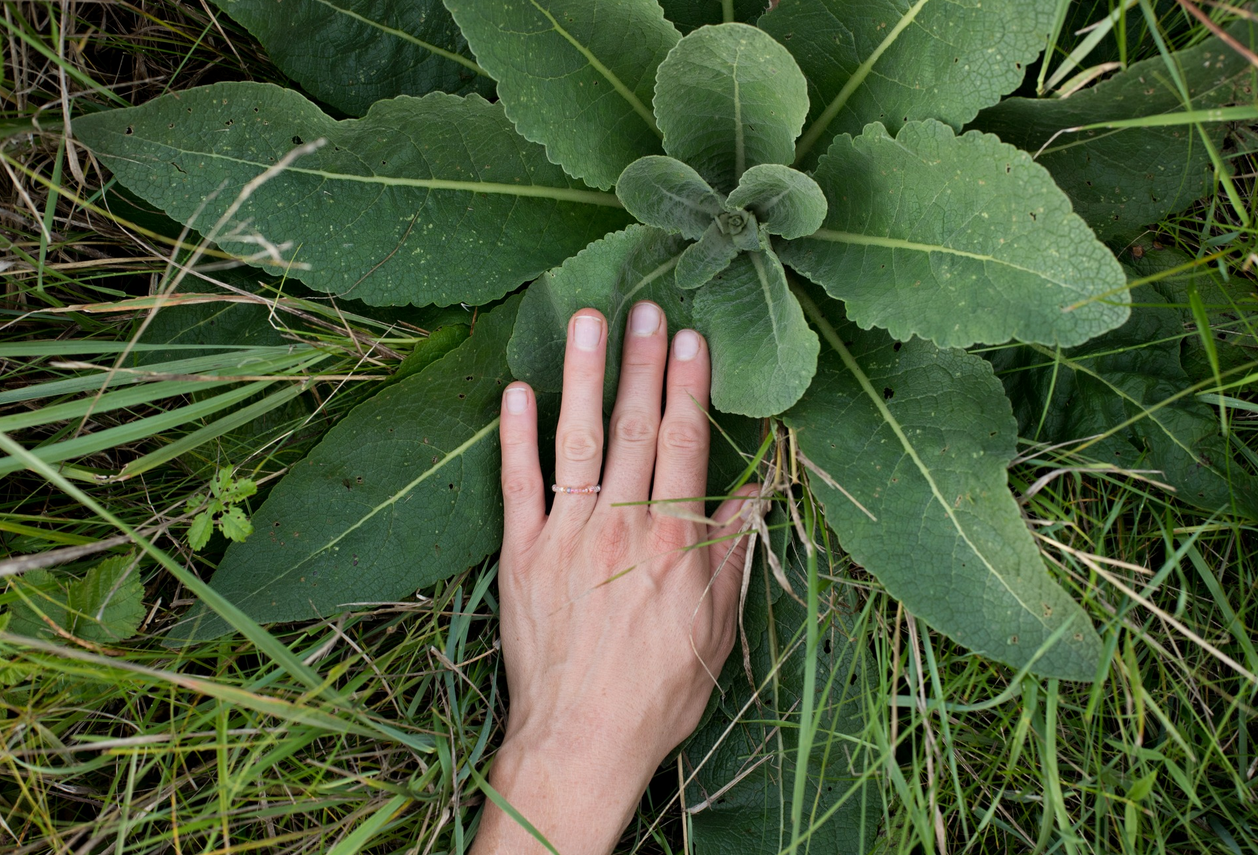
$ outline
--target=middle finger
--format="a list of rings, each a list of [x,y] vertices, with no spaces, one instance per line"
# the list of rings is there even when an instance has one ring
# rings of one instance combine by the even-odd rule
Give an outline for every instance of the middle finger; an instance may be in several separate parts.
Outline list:
[[[657,432],[660,425],[664,371],[667,353],[667,324],[662,311],[656,304],[645,300],[634,306],[630,314],[624,345],[616,402],[612,414],[604,478],[604,502],[645,502],[648,497],[655,460]]]

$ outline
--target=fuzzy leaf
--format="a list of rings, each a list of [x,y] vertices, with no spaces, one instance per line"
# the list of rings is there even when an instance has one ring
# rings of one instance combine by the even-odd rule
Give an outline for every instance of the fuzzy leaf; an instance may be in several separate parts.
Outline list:
[[[670,334],[692,325],[690,301],[676,289],[671,274],[685,243],[681,238],[650,227],[635,225],[595,242],[555,270],[546,273],[526,291],[508,349],[508,360],[515,378],[527,381],[539,392],[557,392],[561,389],[568,320],[579,308],[594,307],[603,312],[609,323],[605,384],[606,400],[610,405],[617,387],[619,360],[626,318],[633,304],[646,298],[658,303],[667,315]]]
[[[685,745],[686,770],[699,770],[685,800],[691,809],[703,805],[691,821],[696,855],[775,855],[789,846],[792,788],[798,755],[799,707],[804,691],[805,648],[797,643],[807,616],[805,608],[769,579],[766,566],[756,562],[743,618],[751,646],[752,673],[758,684],[768,682],[758,705],[753,703],[726,736],[732,718],[753,698],[739,645],[727,660],[719,682],[725,698],[713,693],[713,714]],[[872,688],[867,672],[871,665],[871,656],[852,640],[851,619],[843,617],[853,606],[837,591],[833,622],[822,634],[817,657],[817,690],[815,704],[821,720],[813,741],[803,816],[808,825],[835,809],[800,850],[833,855],[863,855],[873,847],[879,823],[880,801],[874,785],[861,785],[854,774],[873,763],[856,739],[865,726],[863,699]],[[786,563],[787,576],[797,590],[807,590],[807,576],[797,546],[792,542]],[[772,681],[776,655],[785,659]],[[786,718],[779,732],[776,719]]]
[[[362,116],[376,101],[400,95],[420,96],[432,91],[492,96],[494,81],[476,65],[466,41],[439,0],[214,0],[215,4],[248,29],[265,46],[269,60],[318,99],[352,116]]]
[[[1000,384],[986,361],[957,349],[943,350],[919,338],[900,344],[880,330],[862,331],[849,322],[838,326],[837,334],[853,358],[827,346],[808,394],[782,419],[795,430],[802,451],[877,518],[875,523],[839,491],[814,477],[810,484],[825,506],[827,519],[845,549],[915,615],[962,645],[1016,668],[1026,664],[1064,620],[1072,620],[1066,636],[1037,660],[1035,673],[1075,680],[1092,680],[1102,645],[1086,614],[1064,589],[1050,578],[1008,486],[1006,468],[1015,454],[1016,424]]]
[[[827,196],[829,210],[823,227],[815,235],[782,245],[782,260],[826,288],[830,295],[845,302],[848,316],[862,327],[880,326],[902,341],[915,334],[945,346],[966,347],[976,342],[997,343],[1011,339],[1072,346],[1122,324],[1129,312],[1123,271],[1110,252],[1094,237],[1048,174],[1027,155],[992,136],[971,132],[957,138],[948,126],[932,121],[907,124],[893,140],[880,125],[871,125],[859,138],[838,137],[814,174]]]
[[[510,380],[504,350],[520,302],[516,297],[480,317],[469,339],[426,369],[381,391],[346,415],[300,463],[294,466],[252,516],[259,531],[243,544],[231,544],[211,581],[211,585],[258,622],[307,620],[340,612],[350,603],[391,601],[466,568],[499,547],[502,529],[497,419],[501,387]],[[231,629],[223,619],[199,605],[166,639],[171,644],[218,637]]]
[[[688,290],[696,289],[706,284],[719,273],[727,268],[739,251],[730,237],[722,231],[717,223],[713,222],[698,241],[686,247],[682,253],[676,268],[675,277],[678,287]]]
[[[857,4],[840,0],[816,0],[783,4],[762,18],[759,26],[791,50],[809,82],[810,107],[808,125],[796,148],[796,164],[811,167],[839,133],[859,134],[867,123],[880,122],[893,131],[911,121],[934,118],[958,128],[1021,84],[1025,68],[1042,52],[1058,5],[1057,0],[989,0],[979,3],[962,0],[873,0]]]
[[[811,234],[821,227],[827,208],[825,195],[813,179],[791,168],[776,164],[763,164],[749,168],[727,201],[728,206],[751,209],[770,234],[780,235],[788,239],[803,237]]]
[[[978,115],[976,126],[1036,155],[1037,162],[1049,170],[1081,216],[1105,239],[1141,228],[1185,207],[1205,194],[1214,175],[1209,153],[1201,138],[1203,134],[1219,147],[1229,127],[1224,122],[1104,129],[1057,134],[1065,129],[1098,123],[1163,115],[1224,106],[1239,100],[1252,103],[1252,69],[1245,56],[1213,37],[1201,44],[1172,55],[1192,100],[1186,105],[1161,56],[1145,60],[1092,87],[1065,98],[1010,98]],[[1244,44],[1253,43],[1249,21],[1239,21],[1230,32]]]
[[[627,166],[616,184],[616,194],[628,211],[642,223],[674,233],[679,233],[691,240],[699,240],[723,209],[723,200],[696,171],[674,158],[662,156],[647,156]]]
[[[498,81],[498,93],[508,115],[525,139],[544,145],[551,160],[590,185],[605,189],[612,186],[623,169],[638,158],[660,152],[660,137],[651,108],[655,70],[681,36],[652,0],[445,0],[483,67]]]
[[[31,605],[20,599],[12,602],[10,632],[31,637],[58,639],[62,637],[49,626],[46,618],[70,635],[92,643],[110,644],[133,636],[145,614],[142,600],[144,592],[132,554],[110,557],[90,568],[82,578],[56,575],[40,569],[26,573],[18,583]]]
[[[314,288],[378,305],[480,303],[495,300],[628,220],[613,195],[584,189],[546,159],[544,149],[521,140],[499,107],[473,95],[465,99],[437,93],[378,102],[362,120],[333,121],[300,95],[268,84],[222,83],[157,98],[143,106],[87,115],[76,120],[75,130],[127,186],[180,221],[209,232],[247,184],[302,142],[329,141],[258,187],[216,237],[219,246],[273,272],[289,272]],[[297,268],[258,257],[260,239],[275,245]]]
[[[759,29],[741,24],[725,24],[696,30],[682,39],[658,68],[655,109],[667,153],[695,168],[718,192],[732,192],[746,168],[763,163],[791,163],[795,142],[808,108],[807,83],[788,51]]]
[[[1258,482],[1234,457],[1221,433],[1218,411],[1194,397],[1180,394],[1192,383],[1181,365],[1181,340],[1186,332],[1182,313],[1166,304],[1176,300],[1175,287],[1160,282],[1134,289],[1132,299],[1142,307],[1133,309],[1131,319],[1121,328],[1063,353],[1057,366],[1052,356],[1028,347],[1004,349],[989,356],[1001,375],[1024,434],[1040,442],[1079,444],[1085,457],[1123,469],[1156,470],[1152,478],[1170,483],[1180,499],[1212,512],[1221,510],[1258,519]]]
[[[92,568],[80,579],[69,585],[69,604],[73,618],[72,634],[79,638],[93,643],[108,644],[127,639],[135,634],[145,616],[143,601],[144,589],[134,555],[126,554],[109,558]]]
[[[788,289],[783,268],[773,252],[740,253],[726,269],[696,294],[693,308],[696,328],[708,338],[712,362],[712,404],[720,410],[758,418],[776,415],[793,405],[807,388],[816,368],[819,343],[815,333],[808,327],[799,304]]]

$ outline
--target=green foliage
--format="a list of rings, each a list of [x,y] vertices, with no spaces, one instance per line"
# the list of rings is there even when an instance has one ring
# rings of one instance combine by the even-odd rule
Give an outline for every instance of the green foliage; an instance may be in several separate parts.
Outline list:
[[[823,228],[811,237],[785,245],[782,258],[844,302],[848,316],[863,327],[880,326],[902,341],[916,334],[945,347],[966,347],[976,342],[999,343],[1011,338],[1053,344],[1076,344],[1122,323],[1128,315],[1123,272],[1114,258],[1076,215],[1047,172],[1027,155],[989,135],[970,133],[958,137],[943,123],[929,121],[906,124],[894,139],[877,123],[858,137],[838,136],[814,174],[831,202]]]
[[[257,485],[253,480],[246,478],[234,478],[232,467],[220,467],[210,482],[208,493],[199,494],[186,501],[186,512],[195,514],[189,530],[189,544],[194,551],[199,551],[205,547],[216,527],[228,540],[242,543],[254,530],[240,503],[257,492]]]
[[[483,66],[495,77],[505,112],[525,139],[545,145],[548,157],[570,174],[601,190],[611,187],[624,167],[638,158],[660,151],[660,132],[650,109],[656,69],[680,36],[653,0],[451,0],[447,4]]]
[[[1200,198],[1212,182],[1212,151],[1220,148],[1228,125],[1205,114],[1198,124],[1162,123],[1158,121],[1186,110],[1202,111],[1253,98],[1253,69],[1244,56],[1213,36],[1197,46],[1171,54],[1168,61],[1160,56],[1139,62],[1094,86],[1063,99],[1010,98],[984,111],[976,120],[976,126],[1030,152],[1069,197],[1073,207],[1102,238],[1120,237]],[[1250,27],[1243,20],[1231,28],[1231,35],[1251,47]],[[1135,126],[1106,128],[1105,124],[1135,120]]]
[[[1092,679],[1102,644],[1081,607],[1048,576],[1016,503],[1007,488],[1006,468],[1015,455],[1016,426],[999,382],[983,359],[958,349],[942,349],[921,338],[901,344],[881,330],[863,331],[849,321],[826,333],[834,349],[827,353],[806,396],[782,418],[796,430],[800,449],[834,482],[816,481],[812,486],[826,508],[826,518],[854,560],[876,572],[885,588],[912,612],[968,648],[1020,667],[1037,657],[1036,673],[1078,680]],[[1049,646],[1051,635],[1069,621],[1063,642]],[[934,557],[927,573],[918,559],[926,554]]]
[[[143,106],[81,117],[74,127],[124,183],[180,221],[192,223],[215,238],[221,248],[277,274],[297,275],[310,287],[378,305],[480,303],[492,301],[626,221],[614,196],[585,189],[547,160],[543,149],[518,137],[500,106],[473,95],[462,99],[440,93],[377,102],[361,120],[334,121],[298,93],[267,84],[222,83],[159,98]],[[327,142],[241,197],[246,187],[300,145]],[[423,130],[423,139],[395,132],[398,128]]]
[[[17,595],[8,612],[1,617],[7,626],[0,626],[0,631],[37,638],[60,639],[63,634],[90,644],[107,645],[128,639],[135,634],[145,615],[143,600],[144,590],[134,554],[127,554],[109,558],[92,567],[80,578],[67,577],[39,569],[30,571],[11,583],[10,590]]]
[[[878,0],[857,5],[841,0],[815,0],[782,4],[759,22],[762,28],[790,50],[809,81],[809,126],[795,151],[798,163],[813,165],[835,136],[844,133],[857,136],[869,122],[880,122],[893,132],[907,122],[934,118],[958,128],[1020,84],[1025,68],[1042,52],[1058,2],[1051,0],[971,4],[949,0]]]
[[[501,388],[508,379],[504,350],[520,301],[515,298],[480,318],[470,338],[421,371],[383,390],[344,417],[271,493],[252,516],[262,531],[247,544],[231,545],[214,575],[214,586],[247,613],[265,615],[268,620],[307,620],[344,610],[351,603],[396,601],[419,587],[459,572],[499,547],[503,516],[498,485],[497,411]],[[203,607],[172,631],[168,641],[178,643],[219,636],[231,628],[223,618]]]
[[[75,131],[128,188],[250,263],[337,296],[379,304],[486,305],[530,281],[522,296],[477,318],[468,341],[362,404],[278,485],[256,517],[273,530],[230,548],[212,584],[258,620],[323,616],[365,599],[386,600],[453,573],[497,548],[498,505],[494,416],[499,387],[513,376],[556,392],[568,315],[586,305],[605,311],[615,353],[629,305],[647,297],[665,307],[671,331],[693,325],[708,336],[714,360],[713,405],[721,412],[783,419],[813,467],[806,478],[841,546],[915,615],[972,650],[1031,672],[1086,681],[1098,673],[1103,647],[1084,610],[1046,572],[1005,478],[1016,438],[1081,440],[1131,466],[1151,467],[1210,510],[1252,514],[1248,469],[1233,459],[1208,402],[1190,397],[1186,383],[1218,381],[1225,351],[1206,338],[1193,362],[1182,328],[1212,317],[1193,287],[1172,296],[1190,309],[1131,313],[1125,273],[1093,229],[1106,239],[1181,207],[1201,191],[1207,161],[1220,173],[1218,121],[1199,129],[1167,112],[1218,106],[1249,96],[1240,62],[1211,41],[1062,100],[1000,99],[1018,86],[1065,13],[1057,2],[785,1],[764,15],[748,4],[594,3],[447,0],[453,19],[501,98],[406,90],[349,111],[364,118],[336,121],[300,95],[262,84],[223,83],[76,120]],[[1048,147],[1040,164],[1028,153],[1061,129],[1117,117],[1138,122]],[[400,4],[381,0],[343,19],[379,29]],[[447,28],[429,53],[463,68],[460,37]],[[1006,395],[982,359],[956,348],[1018,342],[995,356]],[[207,638],[228,626],[203,610],[188,637]],[[1226,365],[1239,370],[1248,356],[1231,351]],[[1249,23],[1231,28],[1246,43]]]
[[[809,618],[806,608],[772,582],[765,562],[757,562],[742,619],[749,643],[750,676],[737,652],[728,659],[705,721],[684,748],[686,766],[697,770],[687,795],[698,855],[777,855],[791,840],[792,783],[797,772],[800,728],[814,728],[802,814],[808,825],[820,824],[800,850],[833,853],[864,853],[872,848],[880,821],[879,798],[861,774],[870,761],[855,739],[865,725],[865,700],[870,687],[870,655],[853,641],[852,598],[837,587],[825,591],[832,622],[821,628],[822,646],[816,661],[815,721],[801,722],[800,710],[808,664],[801,630]],[[807,570],[800,548],[793,543],[784,561],[789,580],[798,591],[808,588]]]
[[[263,44],[275,65],[317,98],[347,114],[361,117],[376,101],[401,95],[421,95],[436,90],[458,95],[475,93],[488,97],[494,93],[494,82],[473,60],[466,41],[440,0],[414,0],[402,4],[388,0],[339,0],[334,4],[318,0],[214,0],[216,5],[245,27]]]

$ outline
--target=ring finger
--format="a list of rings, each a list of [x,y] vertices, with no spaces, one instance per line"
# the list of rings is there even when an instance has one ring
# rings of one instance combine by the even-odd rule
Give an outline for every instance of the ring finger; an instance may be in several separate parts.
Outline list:
[[[565,492],[565,488],[583,491],[598,484],[603,455],[602,405],[606,346],[606,323],[601,313],[591,308],[576,312],[569,322],[560,413],[556,437],[556,484],[559,488],[553,512],[561,515],[579,509],[586,517],[593,510],[596,498],[593,492]]]

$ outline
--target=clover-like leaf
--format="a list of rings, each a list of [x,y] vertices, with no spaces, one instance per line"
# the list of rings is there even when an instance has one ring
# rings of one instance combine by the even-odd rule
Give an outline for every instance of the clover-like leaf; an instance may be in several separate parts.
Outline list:
[[[498,93],[507,115],[527,140],[544,144],[550,158],[569,174],[599,188],[608,189],[631,161],[660,151],[660,133],[651,110],[652,88],[656,68],[681,36],[653,0],[446,0],[446,4],[468,39],[481,65],[498,81]]]
[[[880,326],[902,341],[915,334],[945,346],[966,347],[976,342],[998,343],[1013,339],[1071,346],[1122,324],[1129,312],[1124,273],[1115,258],[1075,213],[1046,170],[1024,153],[990,135],[971,132],[958,137],[949,126],[933,121],[906,124],[893,139],[880,124],[871,124],[860,137],[838,136],[813,175],[828,197],[828,211],[822,228],[811,236],[781,244],[781,259],[845,302],[848,316],[862,327]]]
[[[746,168],[763,163],[789,164],[794,156],[794,145],[808,109],[807,83],[790,53],[767,34],[748,25],[732,23],[700,28],[681,39],[656,71],[655,110],[666,152],[694,167],[717,191],[732,192]]]
[[[717,216],[723,212],[723,200],[694,169],[672,157],[655,155],[641,158],[625,168],[617,182],[616,194],[629,212],[642,223],[674,233],[679,233],[691,240],[699,240]]]
[[[731,237],[722,230],[717,222],[713,221],[704,234],[698,241],[686,247],[682,253],[675,270],[676,283],[681,288],[690,290],[701,287],[726,268],[739,252]]]
[[[782,420],[795,430],[801,450],[864,508],[819,477],[810,483],[824,504],[827,519],[854,560],[878,577],[889,593],[934,628],[969,648],[1017,668],[1027,664],[1066,620],[1071,621],[1063,636],[1033,666],[1036,673],[1076,680],[1093,679],[1102,643],[1082,607],[1049,576],[1008,486],[1006,468],[1016,451],[1017,425],[998,380],[985,360],[958,349],[942,349],[921,338],[899,343],[879,329],[865,331],[846,321],[837,327],[805,397]]]
[[[814,180],[801,172],[779,164],[761,164],[749,168],[743,175],[738,186],[727,199],[727,206],[752,209],[769,233],[792,239],[810,235],[820,228],[826,215],[827,205],[824,193]]]
[[[695,325],[709,340],[712,363],[712,402],[719,410],[755,417],[767,417],[781,413],[797,401],[807,388],[815,371],[820,342],[806,322],[798,302],[789,290],[781,263],[772,252],[740,252],[730,265],[696,294],[693,308]]]

